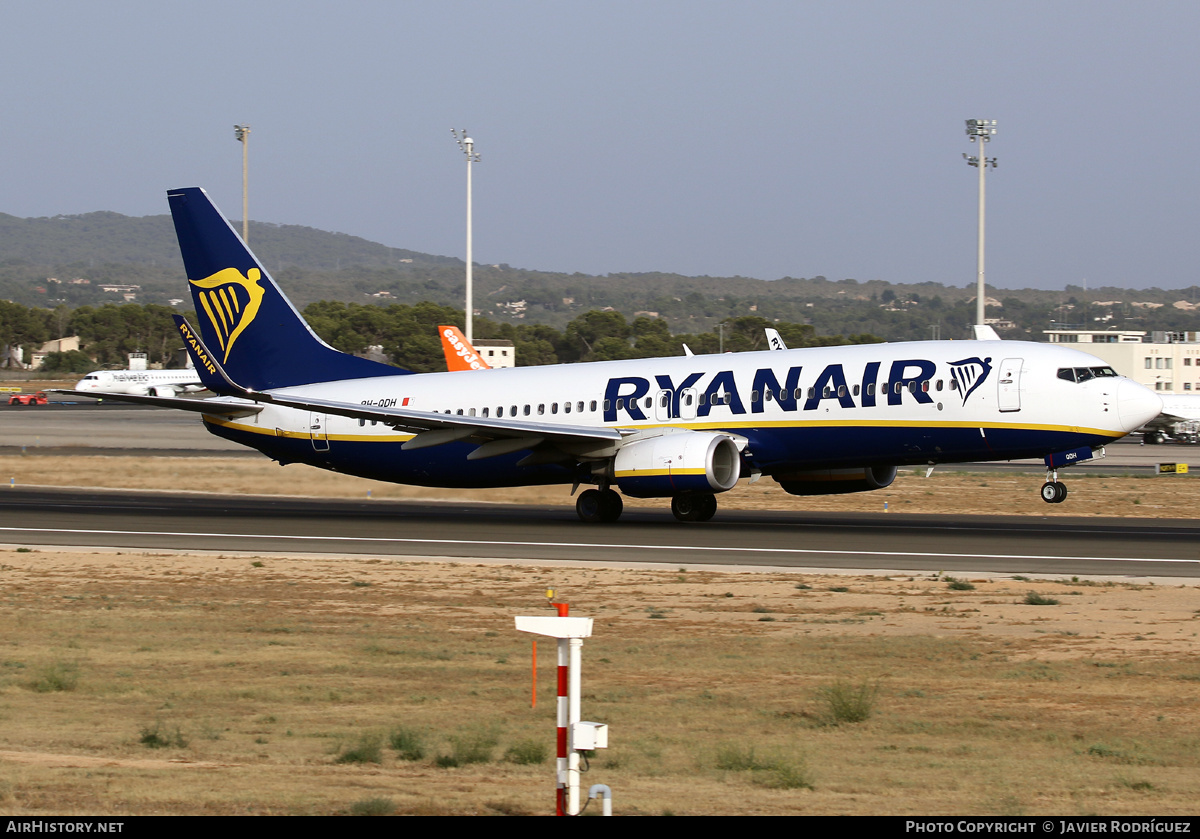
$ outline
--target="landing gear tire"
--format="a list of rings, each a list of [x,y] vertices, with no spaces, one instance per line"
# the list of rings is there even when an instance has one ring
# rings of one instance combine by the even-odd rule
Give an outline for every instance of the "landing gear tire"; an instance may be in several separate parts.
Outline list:
[[[1065,484],[1058,482],[1046,482],[1041,489],[1041,498],[1047,503],[1061,503],[1066,499],[1068,492]]]
[[[677,520],[685,522],[701,522],[710,520],[715,514],[717,509],[717,502],[715,496],[710,494],[683,494],[672,497],[672,513]]]
[[[623,510],[623,501],[618,493],[609,489],[602,490],[594,489],[589,489],[580,494],[576,504],[577,514],[582,521],[592,523],[603,523],[616,521],[620,516]]]
[[[615,522],[620,516],[623,511],[623,502],[621,497],[617,492],[610,489],[601,490],[601,495],[602,521],[607,522]]]

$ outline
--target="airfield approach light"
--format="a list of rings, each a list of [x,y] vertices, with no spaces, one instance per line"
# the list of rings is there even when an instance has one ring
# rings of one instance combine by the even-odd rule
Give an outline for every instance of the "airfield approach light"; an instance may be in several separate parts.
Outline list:
[[[251,130],[250,124],[235,124],[235,138],[242,143],[243,151],[243,205],[242,209],[243,221],[242,237],[244,242],[248,244],[248,141]]]
[[[969,119],[966,123],[966,132],[970,141],[979,143],[979,154],[975,156],[963,155],[969,165],[977,167],[979,171],[978,222],[977,264],[976,325],[985,325],[985,186],[986,180],[985,176],[988,166],[996,167],[997,159],[985,157],[984,146],[996,133],[997,120]]]
[[[480,161],[481,157],[474,149],[474,142],[465,129],[459,130],[452,128],[452,133],[466,158],[467,166],[467,210],[466,233],[466,266],[465,281],[466,289],[465,312],[465,333],[468,343],[473,342],[473,254],[472,231],[472,164]]]

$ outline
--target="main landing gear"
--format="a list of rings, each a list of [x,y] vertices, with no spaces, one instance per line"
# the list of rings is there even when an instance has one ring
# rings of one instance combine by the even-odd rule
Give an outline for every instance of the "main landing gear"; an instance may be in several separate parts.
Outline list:
[[[684,522],[700,522],[709,521],[714,515],[717,509],[717,502],[715,496],[711,494],[682,494],[674,496],[672,500],[672,513],[677,520]]]
[[[582,521],[592,523],[600,523],[615,522],[621,515],[623,508],[623,504],[620,494],[610,489],[588,489],[581,493],[576,504],[577,514]]]
[[[1049,470],[1047,473],[1047,481],[1041,488],[1041,499],[1047,503],[1060,503],[1064,501],[1068,494],[1066,485],[1058,481],[1057,470]]]
[[[604,523],[615,522],[621,515],[623,508],[622,497],[615,491],[608,488],[586,490],[579,495],[576,505],[577,514],[582,521],[590,523]],[[674,496],[672,500],[672,513],[677,520],[683,522],[704,522],[712,519],[717,510],[717,502],[714,494],[700,493],[688,493]]]

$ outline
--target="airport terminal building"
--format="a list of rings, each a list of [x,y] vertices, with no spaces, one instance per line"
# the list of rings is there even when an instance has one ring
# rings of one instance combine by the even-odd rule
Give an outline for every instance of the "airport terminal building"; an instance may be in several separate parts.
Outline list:
[[[1160,393],[1200,393],[1200,332],[1183,332],[1067,329],[1045,330],[1049,343],[1074,345],[1079,349],[1105,360],[1120,374]]]

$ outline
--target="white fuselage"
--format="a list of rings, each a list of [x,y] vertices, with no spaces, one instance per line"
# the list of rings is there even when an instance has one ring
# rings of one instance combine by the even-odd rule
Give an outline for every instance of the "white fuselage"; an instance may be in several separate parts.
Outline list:
[[[746,439],[743,453],[751,467],[772,475],[800,469],[876,464],[960,462],[1039,456],[1083,446],[1098,446],[1131,432],[1159,413],[1160,400],[1153,392],[1112,372],[1101,359],[1055,345],[1000,341],[934,342],[930,341],[638,360],[359,379],[280,389],[277,393],[376,408],[400,408],[560,427],[600,426],[638,431],[664,427],[719,432]],[[511,485],[525,482],[508,462],[480,461],[466,468],[464,443],[401,453],[398,446],[379,448],[378,444],[412,439],[383,422],[268,405],[257,416],[233,420],[207,418],[211,430],[286,460],[302,459],[342,471],[376,477],[386,470],[396,481],[444,485]],[[1074,368],[1106,371],[1074,381],[1059,375]],[[552,476],[531,470],[527,482],[552,482]]]
[[[204,389],[198,374],[191,368],[171,370],[102,370],[89,373],[75,385],[75,390],[83,392],[92,392],[139,395],[168,395],[181,392],[197,392]]]

